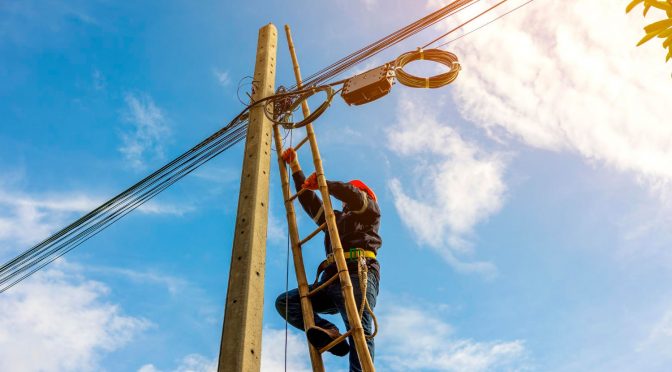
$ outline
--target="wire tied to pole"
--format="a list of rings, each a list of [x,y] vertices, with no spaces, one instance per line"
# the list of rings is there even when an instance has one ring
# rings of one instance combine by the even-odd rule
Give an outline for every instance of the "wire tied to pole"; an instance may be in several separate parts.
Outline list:
[[[268,119],[288,130],[300,128],[316,120],[329,108],[333,98],[340,90],[335,91],[330,85],[322,85],[322,86],[307,88],[297,92],[284,93],[284,97],[293,98],[289,101],[286,100],[281,103],[282,110],[277,116],[273,115],[268,109],[270,105],[275,105],[275,102],[269,102],[266,106],[264,111]],[[316,94],[324,91],[326,97],[323,103],[309,115],[299,122],[293,122],[292,119],[293,114],[301,105],[305,101]]]

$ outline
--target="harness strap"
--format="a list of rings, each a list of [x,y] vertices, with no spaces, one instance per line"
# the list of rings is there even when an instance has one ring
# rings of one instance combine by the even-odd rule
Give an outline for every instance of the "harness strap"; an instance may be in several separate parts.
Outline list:
[[[359,211],[354,211],[351,213],[357,214],[361,214],[366,211],[366,210],[368,206],[368,194],[365,192],[360,190],[361,195],[363,199],[363,204]]]
[[[361,248],[352,248],[344,252],[345,258],[348,259],[356,259],[360,257],[376,259],[376,255],[373,251],[365,250]],[[335,261],[333,253],[330,253],[325,260],[321,262],[318,266],[315,280],[313,285],[316,285],[319,280],[320,275],[326,270],[326,268],[333,264]]]
[[[374,325],[374,330],[371,335],[364,335],[368,339],[372,339],[377,335],[379,327],[378,324],[377,319],[370,305],[366,296],[367,292],[368,276],[368,268],[366,262],[366,258],[376,258],[376,254],[371,251],[364,250],[360,248],[353,248],[345,252],[346,259],[350,259],[357,260],[357,269],[359,282],[361,293],[361,303],[358,312],[360,319],[363,317],[364,311],[368,311],[371,315]],[[312,286],[316,287],[319,280],[320,275],[334,262],[333,253],[328,255],[326,260],[322,261],[318,266],[315,280]]]

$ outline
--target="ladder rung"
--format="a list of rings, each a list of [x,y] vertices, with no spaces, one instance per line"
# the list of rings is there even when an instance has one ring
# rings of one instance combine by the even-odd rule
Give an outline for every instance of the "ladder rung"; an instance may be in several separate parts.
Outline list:
[[[301,246],[307,242],[323,230],[327,225],[326,221],[323,223],[314,231],[305,238],[298,243],[299,246]]]
[[[295,199],[299,197],[304,191],[305,193],[306,188],[303,188],[295,194],[290,197],[290,198],[285,201],[287,202],[291,202]]]
[[[309,138],[307,135],[306,137],[301,140],[294,148],[295,151],[298,151],[307,141],[308,143]]]
[[[335,346],[337,344],[341,342],[346,338],[352,333],[352,329],[351,329],[346,332],[331,342],[321,349],[319,351],[320,353],[324,353],[324,352],[329,350]]]
[[[318,292],[326,287],[337,279],[338,279],[338,273],[336,273],[326,281],[307,293],[308,297],[312,296]]]

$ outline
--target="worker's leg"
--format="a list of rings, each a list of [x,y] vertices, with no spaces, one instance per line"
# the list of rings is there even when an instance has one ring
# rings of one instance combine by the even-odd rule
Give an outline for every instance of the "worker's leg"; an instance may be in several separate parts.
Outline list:
[[[366,297],[372,310],[375,306],[379,288],[378,278],[374,275],[368,275]],[[339,285],[329,287],[330,294],[333,298],[343,318],[346,328],[350,328],[347,319],[347,314],[345,308],[345,304],[340,289]],[[349,337],[350,353],[350,372],[361,372],[361,368],[352,336]],[[361,289],[359,283],[359,279],[356,271],[350,274],[357,307],[359,309],[361,302]],[[365,335],[371,335],[373,331],[373,320],[371,314],[365,310],[362,320]],[[368,350],[373,360],[375,350],[374,339],[367,339]]]
[[[303,318],[298,289],[293,289],[278,296],[275,303],[276,308],[280,315],[287,320],[289,324],[299,329],[304,330],[303,323]],[[319,316],[317,313],[330,314],[334,314],[338,313],[338,308],[326,291],[323,290],[310,297],[313,308],[315,325],[322,328],[337,328],[334,324]],[[313,289],[312,285],[308,288]],[[316,284],[321,284],[321,281]]]

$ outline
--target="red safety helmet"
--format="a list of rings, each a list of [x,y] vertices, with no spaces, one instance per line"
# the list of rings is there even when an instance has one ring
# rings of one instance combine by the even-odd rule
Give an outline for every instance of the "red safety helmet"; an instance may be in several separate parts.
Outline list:
[[[348,182],[355,187],[367,193],[367,195],[373,199],[375,201],[377,201],[376,195],[372,189],[368,187],[365,183],[360,180],[352,180]]]

